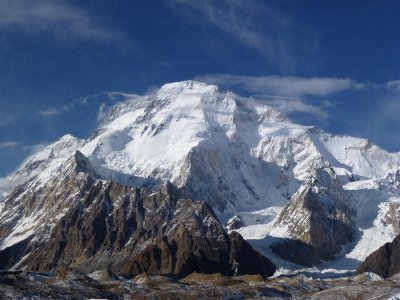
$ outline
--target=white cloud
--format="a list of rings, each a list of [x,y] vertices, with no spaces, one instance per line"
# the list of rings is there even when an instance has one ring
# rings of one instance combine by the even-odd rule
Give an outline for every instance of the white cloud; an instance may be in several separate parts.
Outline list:
[[[106,108],[106,102],[105,104],[104,102],[100,104],[97,116],[97,121],[99,122],[103,120],[105,118],[106,114],[105,110]]]
[[[400,92],[400,80],[392,80],[394,81],[390,81],[385,84],[385,88],[392,91],[396,92]]]
[[[34,144],[36,145],[25,146],[21,149],[28,152],[28,156],[25,159],[16,170],[12,172],[8,175],[4,177],[0,177],[0,202],[7,197],[7,196],[12,189],[13,189],[18,185],[23,183],[27,178],[26,176],[22,176],[14,177],[12,175],[23,166],[28,162],[32,155],[43,149],[49,145],[47,144]],[[20,144],[17,142],[6,142],[2,144],[10,143],[8,144],[12,145],[14,144],[14,146]],[[0,146],[1,148],[1,143]]]
[[[56,115],[62,112],[63,110],[60,108],[48,107],[50,108],[48,108],[44,110],[38,111],[38,114],[42,116],[51,116]]]
[[[242,90],[252,94],[253,97],[264,101],[278,110],[288,115],[295,113],[306,113],[322,121],[328,120],[332,115],[328,112],[334,108],[333,103],[323,98],[332,94],[348,90],[362,90],[367,89],[368,84],[360,83],[352,79],[344,78],[314,77],[310,78],[287,76],[241,76],[226,74],[214,74],[208,75],[198,76],[194,79],[211,84],[215,84],[223,88]],[[319,101],[309,101],[315,97]]]
[[[14,141],[8,141],[0,143],[0,148],[12,148],[18,145],[18,142]]]
[[[39,0],[41,1],[19,0],[0,0],[0,30],[18,30],[28,34],[34,34],[38,33],[51,34],[56,38],[70,41],[75,39],[102,42],[112,41],[121,38],[121,34],[105,28],[98,23],[84,10],[65,1]]]
[[[356,81],[346,78],[338,78],[316,77],[311,78],[295,77],[267,76],[253,77],[255,76],[241,76],[226,74],[218,74],[214,75],[205,75],[196,77],[197,80],[230,88],[234,87],[242,89],[252,93],[267,95],[288,96],[292,97],[311,96],[326,96],[330,94],[352,89],[358,89],[363,88]]]
[[[6,198],[10,190],[12,190],[16,185],[16,183],[10,180],[12,179],[5,177],[0,177],[0,203]]]
[[[325,111],[326,105],[317,106],[305,103],[299,99],[295,98],[276,98],[265,101],[270,105],[274,107],[279,111],[285,114],[298,113],[306,113],[312,115],[318,119],[325,120],[329,118],[329,114]]]
[[[50,144],[40,143],[38,144],[31,145],[27,146],[25,146],[22,148],[30,153],[30,155],[40,151],[41,150],[47,147]]]
[[[188,20],[192,22],[200,22],[212,25],[219,30],[234,38],[243,45],[255,50],[263,56],[270,62],[276,65],[281,69],[286,70],[292,70],[296,67],[297,61],[301,55],[313,53],[318,50],[318,40],[315,31],[304,24],[300,24],[291,18],[275,4],[270,1],[252,1],[230,0],[220,1],[204,0],[200,1],[196,0],[165,0],[164,2],[176,12],[180,13]]]
[[[134,94],[130,94],[119,92],[101,92],[97,94],[88,95],[74,100],[69,101],[69,103],[59,107],[49,107],[39,111],[37,111],[37,114],[43,117],[50,117],[61,114],[70,112],[77,108],[94,109],[92,110],[98,109],[97,117],[97,121],[100,121],[107,115],[109,107],[121,101],[132,100],[141,96]]]

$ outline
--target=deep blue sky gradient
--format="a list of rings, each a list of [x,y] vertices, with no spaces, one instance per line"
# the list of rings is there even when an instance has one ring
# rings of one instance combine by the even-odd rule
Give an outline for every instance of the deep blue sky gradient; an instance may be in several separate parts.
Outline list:
[[[259,77],[268,76],[307,78],[347,78],[364,85],[362,89],[349,89],[324,95],[292,95],[302,103],[323,109],[329,117],[322,118],[306,112],[293,112],[289,115],[296,121],[306,125],[315,124],[330,132],[366,137],[389,151],[400,151],[400,90],[386,88],[388,82],[400,79],[400,0],[354,0],[212,1],[183,0],[91,1],[47,1],[0,0],[0,177],[14,170],[29,153],[67,133],[86,139],[96,126],[100,103],[113,104],[102,92],[118,91],[129,93],[142,94],[163,83],[190,79],[212,74]],[[222,85],[244,95],[254,95],[260,92]],[[89,97],[88,104],[67,106],[88,95],[99,95]],[[329,101],[330,105],[322,106],[323,101]]]

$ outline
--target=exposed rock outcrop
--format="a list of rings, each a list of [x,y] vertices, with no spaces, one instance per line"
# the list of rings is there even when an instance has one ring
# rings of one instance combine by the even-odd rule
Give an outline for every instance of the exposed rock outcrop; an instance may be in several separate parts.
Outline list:
[[[391,243],[387,243],[369,255],[357,270],[357,273],[360,274],[366,272],[372,272],[386,278],[398,273],[400,273],[400,234]]]
[[[89,272],[106,268],[114,273],[129,276],[146,272],[150,274],[188,274],[194,271],[208,273],[220,272],[226,275],[257,274],[269,276],[274,273],[275,267],[269,260],[258,253],[237,233],[227,234],[209,206],[206,202],[187,199],[178,199],[177,193],[172,185],[167,183],[158,192],[152,193],[146,188],[133,188],[110,181],[97,179],[89,163],[81,153],[77,152],[74,158],[75,168],[59,177],[59,185],[41,190],[42,194],[36,197],[43,207],[42,214],[58,203],[63,203],[67,212],[59,218],[45,219],[42,215],[43,223],[52,221],[53,227],[48,226],[48,238],[44,240],[40,228],[34,228],[29,239],[16,243],[0,252],[1,268],[9,268],[17,263],[19,268],[24,266],[28,270],[42,271],[59,270],[67,267]],[[27,203],[37,204],[29,195],[25,195]]]
[[[228,231],[235,230],[239,229],[244,226],[244,223],[240,215],[235,215],[229,220],[228,221],[226,225],[226,228]]]
[[[389,202],[388,205],[388,210],[386,216],[386,220],[385,218],[386,223],[392,225],[393,229],[395,234],[398,235],[400,234],[400,203],[398,202]]]
[[[283,258],[293,262],[308,266],[320,263],[323,260],[332,260],[336,254],[340,251],[342,245],[351,241],[353,236],[353,223],[351,217],[352,212],[346,202],[346,196],[332,168],[316,169],[309,180],[293,196],[288,204],[283,210],[274,226],[274,230],[283,231],[282,240],[272,246],[273,251]]]

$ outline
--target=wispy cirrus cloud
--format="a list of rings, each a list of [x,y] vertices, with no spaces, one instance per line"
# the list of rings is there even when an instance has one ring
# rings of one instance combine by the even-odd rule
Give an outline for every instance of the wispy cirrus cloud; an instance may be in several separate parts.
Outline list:
[[[52,116],[60,114],[62,112],[67,111],[69,110],[64,108],[66,107],[58,108],[50,107],[43,110],[38,111],[38,114],[42,116]]]
[[[366,90],[372,87],[372,83],[364,83],[348,78],[312,77],[278,76],[246,76],[226,74],[210,74],[206,75],[198,76],[194,79],[211,84],[215,84],[223,88],[235,90],[244,91],[256,98],[264,101],[287,115],[298,113],[310,115],[322,122],[334,117],[328,112],[335,108],[335,104],[326,98],[337,93],[352,90]]]
[[[101,121],[105,117],[107,113],[109,108],[113,105],[121,101],[124,101],[129,99],[133,99],[140,96],[134,94],[130,94],[119,92],[99,92],[101,93],[89,95],[70,101],[66,104],[58,107],[51,106],[35,112],[39,115],[43,117],[52,117],[58,115],[72,112],[75,109],[86,107],[90,109],[97,109],[97,121]]]
[[[50,34],[57,39],[68,40],[77,40],[101,42],[108,42],[118,40],[123,38],[121,33],[104,27],[97,21],[86,11],[70,2],[60,0],[56,1],[48,0],[35,1],[23,0],[13,1],[15,0],[0,0],[0,31],[17,31],[29,34]]]
[[[315,118],[321,121],[328,120],[332,116],[326,111],[334,107],[332,102],[328,100],[322,100],[318,105],[307,103],[299,98],[289,97],[282,97],[270,96],[264,97],[260,95],[256,98],[258,98],[265,101],[271,106],[275,108],[279,111],[287,115],[290,115],[294,113],[301,113],[311,115]]]
[[[26,151],[31,155],[40,151],[47,147],[50,144],[44,143],[37,143],[39,144],[28,145],[23,147],[23,150]]]
[[[363,82],[348,78],[312,77],[313,78],[288,76],[242,76],[227,74],[210,74],[195,77],[195,79],[204,82],[217,85],[223,88],[241,92],[244,91],[256,98],[264,101],[278,110],[288,115],[295,115],[295,120],[309,124],[327,125],[330,130],[334,124],[338,125],[347,133],[371,138],[374,142],[384,146],[389,150],[394,150],[398,149],[399,136],[398,132],[399,124],[398,118],[400,107],[399,93],[400,89],[400,80],[393,80],[385,83]],[[360,92],[360,94],[353,94],[355,98],[344,100],[347,96],[342,97],[336,94],[347,91]],[[361,111],[348,111],[349,103],[354,107],[361,107]],[[338,114],[342,120],[336,120]]]
[[[106,105],[107,107],[106,103],[102,102],[104,103],[101,103],[98,110],[97,119],[98,122],[102,121],[106,116]]]
[[[243,45],[256,51],[263,56],[271,63],[275,64],[281,69],[287,71],[291,71],[297,67],[298,61],[302,55],[308,55],[316,52],[319,47],[319,43],[316,31],[305,24],[301,24],[292,18],[271,1],[248,1],[232,0],[218,1],[206,0],[202,1],[190,0],[165,0],[164,2],[171,8],[193,22],[202,22],[213,26],[217,29],[234,38]]]
[[[1,142],[0,144],[0,148],[12,148],[16,147],[19,143],[15,141],[4,141],[6,142]]]
[[[396,92],[400,92],[400,78],[399,80],[395,80],[389,81],[385,84],[385,88],[388,90]]]
[[[45,148],[49,144],[36,144],[32,145],[19,147],[24,153],[27,157],[25,159],[16,169],[7,175],[3,177],[0,176],[0,202],[7,196],[9,192],[19,184],[23,183],[24,180],[26,180],[26,177],[22,176],[16,178],[11,175],[15,172],[28,162],[32,155]],[[11,141],[9,142],[0,143],[0,149],[2,148],[2,144],[9,148],[15,148],[18,144],[18,146],[22,146],[20,142]]]
[[[213,74],[211,75],[204,75],[195,77],[197,80],[230,88],[239,88],[248,92],[263,95],[289,96],[291,97],[314,96],[326,96],[335,93],[352,89],[363,89],[364,85],[354,80],[347,78],[339,78],[317,77],[308,78],[302,77],[280,76],[245,76],[226,74]]]
[[[89,99],[94,96],[98,96],[96,95],[88,95],[90,96],[85,96],[71,101],[67,104],[57,107],[53,107],[55,106],[48,107],[42,110],[37,111],[37,114],[44,117],[49,117],[57,115],[64,113],[67,113],[74,109],[77,106],[88,105]]]

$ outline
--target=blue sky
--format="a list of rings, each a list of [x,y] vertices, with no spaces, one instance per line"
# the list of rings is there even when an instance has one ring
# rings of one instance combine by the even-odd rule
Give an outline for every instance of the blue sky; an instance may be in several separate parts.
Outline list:
[[[275,106],[301,124],[316,125],[330,132],[365,137],[389,151],[400,151],[400,6],[400,0],[314,0],[244,1],[150,0],[122,1],[0,0],[0,177],[14,170],[27,155],[67,133],[86,139],[96,126],[104,111],[122,98],[114,91],[143,94],[167,82],[194,79],[216,84],[244,95],[256,96]]]

